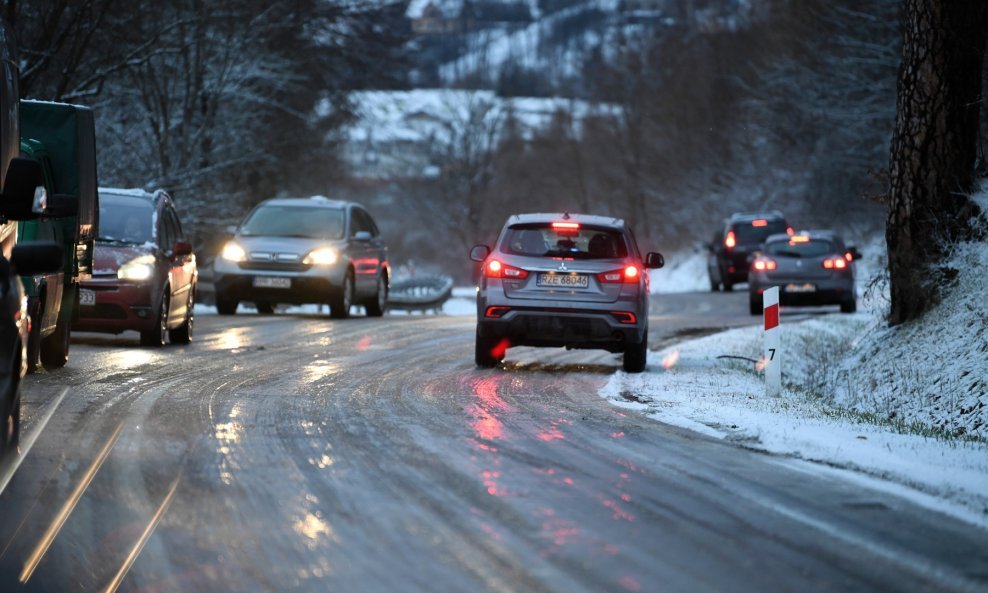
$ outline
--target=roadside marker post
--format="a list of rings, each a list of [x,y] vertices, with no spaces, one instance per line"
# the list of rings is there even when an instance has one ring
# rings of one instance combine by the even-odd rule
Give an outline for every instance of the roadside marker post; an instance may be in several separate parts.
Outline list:
[[[766,393],[768,397],[778,397],[781,393],[781,364],[779,316],[779,287],[773,287],[763,291],[764,343],[764,366]]]

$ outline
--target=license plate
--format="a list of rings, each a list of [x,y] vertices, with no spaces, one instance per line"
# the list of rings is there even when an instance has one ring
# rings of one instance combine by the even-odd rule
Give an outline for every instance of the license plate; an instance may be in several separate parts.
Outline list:
[[[277,277],[253,277],[253,286],[260,288],[275,288],[286,289],[291,288],[291,278]]]
[[[537,286],[572,288],[587,288],[589,285],[589,276],[576,274],[568,274],[540,273],[537,279]]]
[[[785,288],[785,292],[792,293],[802,293],[815,292],[816,290],[815,285],[807,283],[808,284],[788,284]]]
[[[88,289],[79,289],[79,302],[81,306],[93,306],[96,304],[95,291]]]

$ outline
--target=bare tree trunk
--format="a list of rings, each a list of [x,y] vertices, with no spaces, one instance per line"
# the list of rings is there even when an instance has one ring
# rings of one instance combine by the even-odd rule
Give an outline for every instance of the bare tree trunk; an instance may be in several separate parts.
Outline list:
[[[964,237],[970,230],[969,222],[972,211],[968,196],[974,188],[981,93],[981,74],[988,31],[988,2],[948,0],[903,0],[903,57],[899,72],[896,122],[890,158],[890,200],[886,230],[891,288],[890,324],[898,324],[918,317],[937,300],[939,287],[948,279],[937,267],[950,244]]]

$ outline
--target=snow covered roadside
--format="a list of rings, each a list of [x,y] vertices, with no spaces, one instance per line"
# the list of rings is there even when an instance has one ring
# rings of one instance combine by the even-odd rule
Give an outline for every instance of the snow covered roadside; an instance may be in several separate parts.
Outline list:
[[[701,432],[749,448],[814,462],[821,471],[852,470],[855,476],[878,478],[872,485],[890,489],[988,528],[988,306],[983,296],[988,247],[984,242],[958,246],[950,265],[961,273],[944,301],[920,320],[900,327],[886,328],[880,295],[871,295],[866,311],[851,315],[832,314],[788,325],[782,315],[783,393],[780,398],[768,398],[756,362],[761,356],[761,327],[738,329],[690,341],[650,354],[649,370],[639,375],[616,373],[599,394],[617,406],[641,410],[659,421]]]

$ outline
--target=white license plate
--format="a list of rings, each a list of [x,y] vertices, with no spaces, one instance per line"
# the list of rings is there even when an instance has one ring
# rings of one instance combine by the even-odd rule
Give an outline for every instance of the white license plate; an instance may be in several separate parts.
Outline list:
[[[260,288],[275,288],[286,289],[291,288],[291,278],[277,277],[253,277],[253,286]]]
[[[801,293],[816,292],[816,289],[815,285],[807,283],[808,284],[788,284],[785,288],[785,292],[790,293]]]
[[[95,291],[88,289],[79,289],[79,302],[81,306],[93,306],[96,304]]]
[[[572,288],[587,288],[589,285],[589,276],[586,275],[572,274],[540,273],[537,279],[537,286]]]

